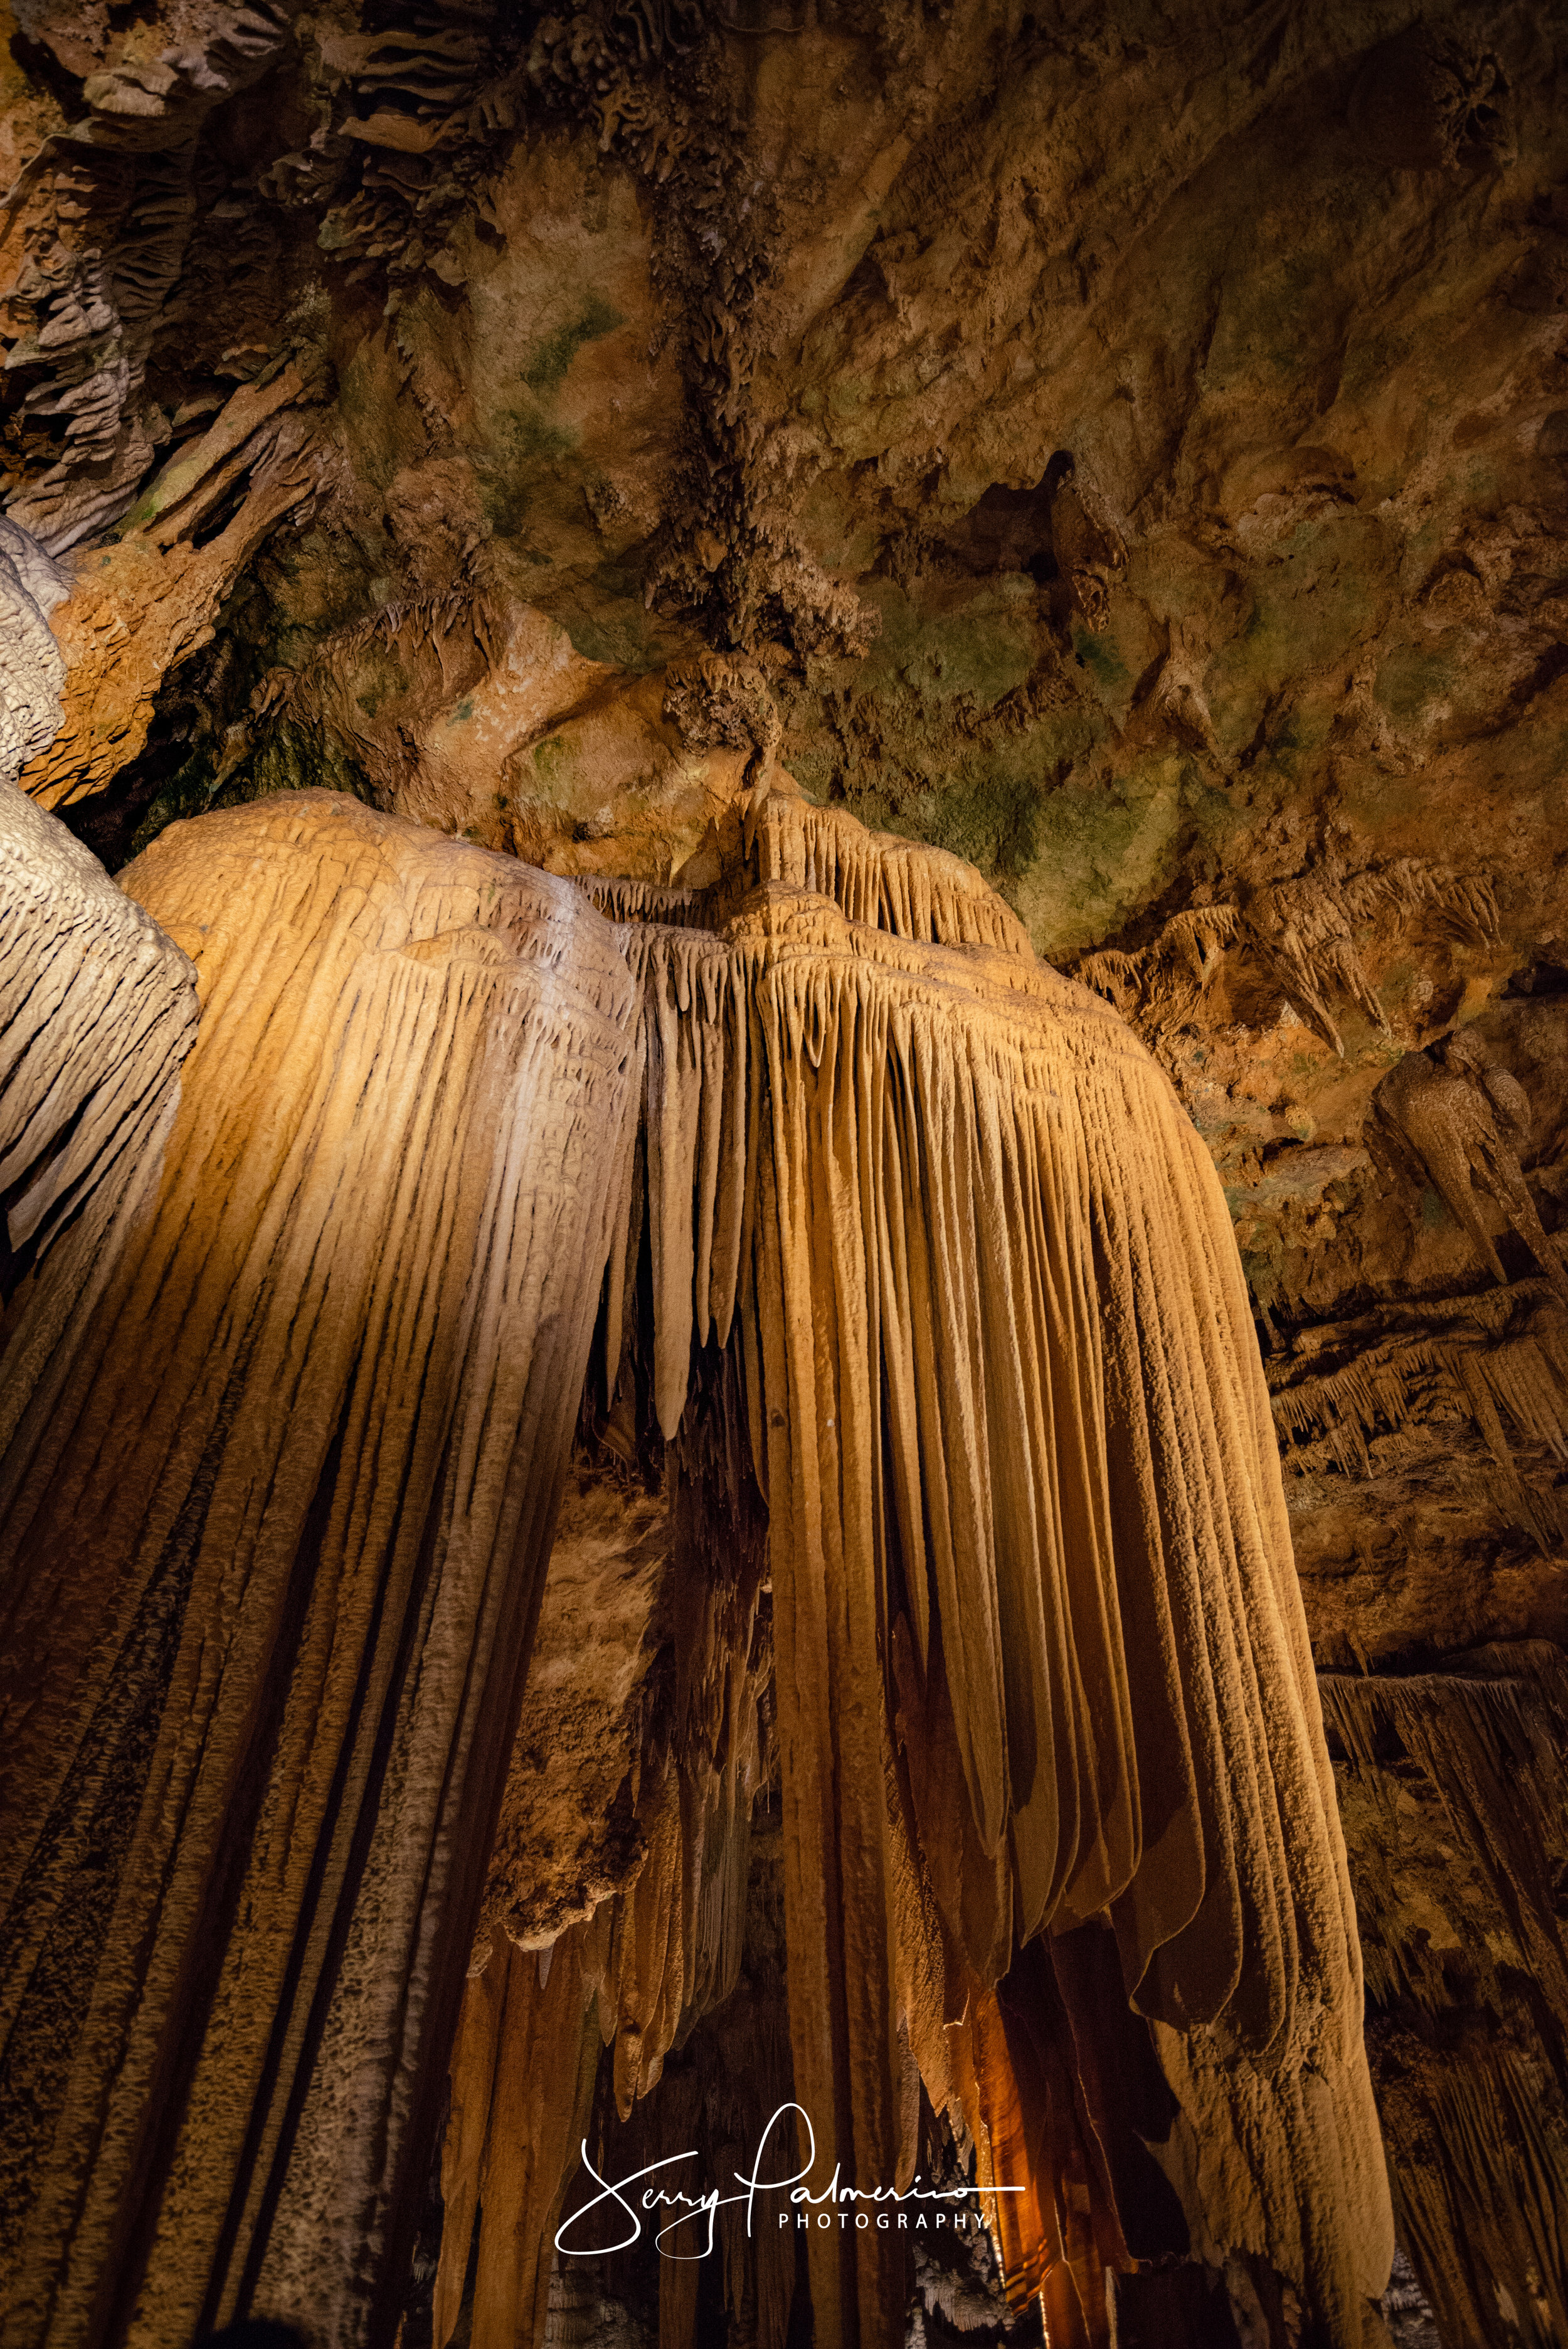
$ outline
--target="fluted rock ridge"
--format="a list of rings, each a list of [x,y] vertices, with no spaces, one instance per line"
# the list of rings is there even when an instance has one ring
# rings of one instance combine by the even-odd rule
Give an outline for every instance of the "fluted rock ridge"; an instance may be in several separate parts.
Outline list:
[[[422,2184],[588,1344],[619,1163],[635,1131],[628,1073],[636,996],[610,928],[569,885],[324,795],[308,795],[166,834],[125,882],[195,962],[203,1009],[153,1209],[97,1301],[46,1421],[27,1425],[5,1462],[4,1701],[11,1828],[5,1853],[5,2252],[10,2336],[19,2341],[182,2339],[253,2295],[325,2338],[377,2337]]]

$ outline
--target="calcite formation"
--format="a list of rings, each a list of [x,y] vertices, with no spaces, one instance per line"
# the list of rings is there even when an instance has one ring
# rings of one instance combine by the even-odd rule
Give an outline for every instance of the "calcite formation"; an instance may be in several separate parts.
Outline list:
[[[99,864],[17,788],[15,777],[28,755],[46,745],[59,721],[63,664],[46,617],[67,589],[58,568],[24,531],[0,523],[0,605],[5,633],[0,658],[0,1445],[8,1444],[25,1413],[45,1420],[53,1407],[54,1387],[94,1309],[129,1227],[157,1185],[166,1135],[179,1102],[179,1071],[193,1040],[197,1010],[191,967],[171,940],[109,881]]]
[[[573,888],[325,797],[241,814],[161,839],[127,884],[195,963],[202,1014],[153,1210],[98,1299],[65,1379],[6,1458],[7,2042],[5,2274],[15,2338],[80,2339],[106,2294],[128,2339],[185,2337],[256,2294],[325,2333],[373,2331],[443,2098],[450,2011],[462,1980],[588,1345],[620,1165],[634,1133],[633,983],[608,926]]]
[[[1334,2339],[1356,2341],[1390,2255],[1378,2144],[1361,2044],[1355,1925],[1250,1319],[1212,1172],[1161,1074],[1109,1009],[1043,968],[976,876],[759,784],[745,810],[746,864],[672,906],[634,887],[641,919],[612,926],[578,886],[317,793],[166,832],[126,878],[197,965],[203,1016],[157,1206],[15,1483],[12,1750],[19,1791],[11,2226],[33,2337],[69,2338],[88,2294],[119,2289],[134,2339],[253,2300],[340,2335],[373,2331],[429,2132],[530,1645],[552,1516],[599,1299],[604,1407],[644,1360],[652,1415],[675,1458],[676,1682],[666,1744],[641,1754],[637,1873],[551,1948],[542,1981],[509,1938],[470,1992],[459,2061],[444,2319],[467,2267],[463,2209],[516,2206],[511,2267],[486,2267],[479,2333],[498,2343],[543,2318],[542,2257],[588,2085],[592,1990],[622,2120],[739,1971],[748,1816],[766,1773],[759,1690],[769,1682],[779,1752],[792,2077],[817,2137],[810,2183],[908,2180],[920,2152],[902,2067],[988,2152],[983,2185],[1025,2190],[1000,2233],[1006,2282],[1088,2340],[1106,2321],[1098,2269],[1082,2276],[997,2000],[1037,1936],[1111,1924],[1099,1958],[1152,2032],[1180,2115],[1166,2159],[1192,2227],[1261,2252]],[[868,2345],[902,2333],[904,2245],[830,2231],[809,2241],[817,2337]],[[1113,2273],[1131,2257],[1109,2182],[1090,2182],[1098,2251]],[[1248,2147],[1251,2207],[1221,2207],[1211,2177]]]
[[[1568,969],[1563,746],[1568,710],[1568,34],[1545,0],[1169,1],[963,0],[15,0],[0,71],[0,1407],[8,1715],[2,2265],[18,2341],[186,2343],[242,2308],[288,2318],[311,2344],[704,2343],[1050,2340],[1537,2349],[1568,2323],[1562,1655],[1568,1647]],[[765,2249],[722,2210],[709,2262],[552,2249],[596,2166],[681,2158],[711,2189],[795,2095],[814,2112],[821,2168],[942,2179],[985,2208],[973,2239],[815,2230]],[[1378,2316],[1387,2238],[1365,2044],[1401,2251]]]

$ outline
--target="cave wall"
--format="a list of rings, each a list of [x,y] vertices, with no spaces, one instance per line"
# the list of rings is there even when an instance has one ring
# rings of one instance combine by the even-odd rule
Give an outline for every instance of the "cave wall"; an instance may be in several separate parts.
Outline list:
[[[589,882],[614,921],[640,911],[616,877],[697,904],[746,854],[747,794],[791,776],[811,802],[973,864],[1038,956],[1077,974],[1129,1020],[1171,1081],[1225,1187],[1272,1402],[1369,1968],[1369,2041],[1402,2236],[1447,2341],[1547,2342],[1564,2323],[1555,2227],[1565,2156],[1558,1787],[1568,1363],[1559,1253],[1568,1000],[1562,902],[1568,215],[1561,13],[1544,6],[811,7],[803,0],[532,11],[164,1],[141,12],[25,0],[5,56],[5,731],[26,794],[112,871],[179,853],[170,824],[321,785],[448,840]],[[68,1101],[7,1088],[0,1164],[27,1359],[6,1355],[7,1393],[42,1427],[70,1351],[44,1282],[85,1318],[191,1112],[175,1090],[205,965],[198,908],[150,934],[85,854],[20,811],[5,839],[43,905],[78,897],[103,936],[55,1016],[103,1056]],[[615,1680],[596,1728],[600,1790],[567,1834],[584,1861],[525,1924],[521,1862],[483,1904],[508,1950],[618,1894],[641,1828],[605,1840],[598,1799],[645,1733]],[[505,1814],[538,1870],[552,1810],[521,1747]],[[44,952],[7,885],[5,979]]]

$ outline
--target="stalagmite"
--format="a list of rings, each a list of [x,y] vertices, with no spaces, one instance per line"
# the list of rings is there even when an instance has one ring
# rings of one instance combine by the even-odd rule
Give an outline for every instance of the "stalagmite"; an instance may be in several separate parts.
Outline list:
[[[619,1182],[633,1137],[633,988],[610,929],[570,886],[323,793],[168,830],[124,883],[196,961],[203,1010],[156,1204],[102,1294],[45,1422],[29,1421],[4,1463],[5,1743],[9,1788],[3,1875],[7,2337],[19,2343],[82,2341],[106,2323],[128,2343],[166,2344],[251,2303],[340,2340],[382,2337],[423,2183]]]

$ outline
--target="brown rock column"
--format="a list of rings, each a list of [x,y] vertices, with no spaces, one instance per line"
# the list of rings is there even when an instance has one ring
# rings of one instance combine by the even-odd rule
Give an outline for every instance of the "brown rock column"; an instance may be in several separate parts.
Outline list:
[[[203,1016],[155,1213],[108,1287],[51,1413],[5,1464],[4,1738],[10,1769],[3,1869],[7,2336],[20,2343],[174,2342],[245,2305],[294,2319],[322,2342],[391,2338],[397,2275],[428,2167],[493,1824],[631,1130],[634,988],[611,929],[570,885],[326,794],[304,793],[170,830],[124,880],[197,963]]]

